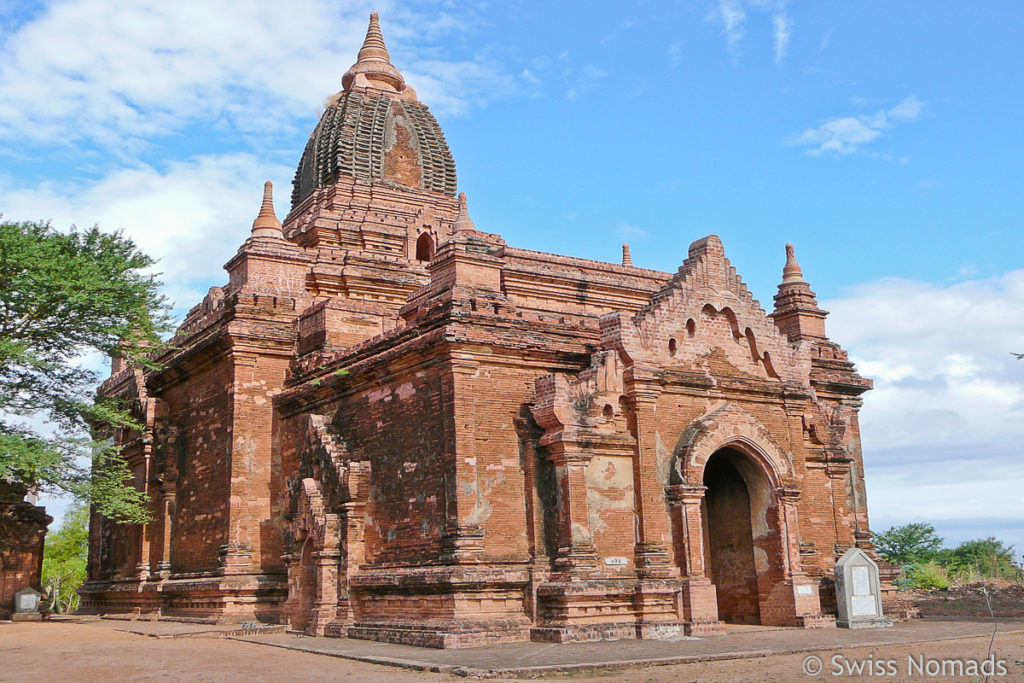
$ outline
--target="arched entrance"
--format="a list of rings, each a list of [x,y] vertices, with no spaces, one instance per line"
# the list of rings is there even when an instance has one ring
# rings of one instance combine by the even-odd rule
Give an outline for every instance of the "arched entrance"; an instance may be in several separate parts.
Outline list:
[[[761,605],[769,583],[767,554],[764,547],[768,533],[767,517],[771,502],[772,488],[761,467],[737,448],[725,447],[714,452],[706,464],[703,475],[703,483],[707,488],[704,499],[705,566],[709,578],[716,586],[719,618],[727,623],[762,624]]]

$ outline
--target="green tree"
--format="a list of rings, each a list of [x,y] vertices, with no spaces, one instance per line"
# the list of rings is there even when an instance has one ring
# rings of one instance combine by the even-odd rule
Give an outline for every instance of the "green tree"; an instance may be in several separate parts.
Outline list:
[[[900,566],[908,564],[916,564],[926,562],[934,558],[942,545],[942,538],[936,535],[934,526],[926,523],[911,523],[905,525],[892,527],[884,532],[874,534],[874,542],[877,550],[887,561]]]
[[[144,272],[155,262],[120,233],[105,233],[96,228],[59,232],[46,223],[14,223],[0,221],[0,478],[46,492],[70,494],[93,505],[103,515],[118,522],[138,522],[146,520],[145,497],[129,483],[130,473],[118,450],[106,438],[108,430],[141,428],[124,405],[110,399],[97,399],[93,390],[99,377],[78,361],[90,350],[119,356],[131,364],[153,367],[149,355],[160,343],[159,335],[170,327],[167,308],[154,275]],[[93,432],[92,425],[106,425],[106,434]],[[48,422],[47,430],[28,426]]]
[[[88,525],[89,517],[88,508],[83,505],[76,505],[66,512],[60,528],[55,532],[48,534],[45,542],[42,572],[42,584],[47,594],[50,609],[57,613],[70,613],[77,610],[80,598],[77,591],[85,580],[88,551]]]

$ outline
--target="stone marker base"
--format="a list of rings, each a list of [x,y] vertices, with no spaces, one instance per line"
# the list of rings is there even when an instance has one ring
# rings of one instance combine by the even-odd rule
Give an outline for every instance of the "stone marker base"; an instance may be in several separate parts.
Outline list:
[[[685,623],[685,634],[688,636],[701,637],[725,635],[726,631],[724,621],[694,621]]]
[[[800,616],[796,618],[798,626],[806,629],[829,628],[834,628],[836,624],[835,616],[819,614],[817,615],[810,615]]]
[[[849,621],[840,619],[836,621],[836,626],[841,628],[854,629],[869,629],[888,628],[894,626],[894,622],[890,619],[886,617],[880,617],[878,618],[872,618],[849,620]]]
[[[636,623],[622,623],[572,624],[553,626],[546,626],[534,627],[530,629],[530,640],[536,642],[562,643],[577,642],[593,642],[605,640],[635,639]]]
[[[504,643],[525,641],[529,639],[529,633],[524,623],[492,622],[473,622],[454,620],[444,623],[439,620],[424,620],[419,623],[412,621],[405,623],[398,619],[380,623],[357,623],[347,629],[347,636],[351,638],[439,649],[474,647]]]
[[[42,614],[36,612],[32,613],[15,613],[11,614],[10,618],[12,622],[34,622],[43,620]]]
[[[646,640],[655,640],[681,638],[691,635],[688,624],[684,622],[657,622],[653,623],[615,622],[613,623],[565,624],[554,626],[538,626],[530,629],[530,640],[535,642],[566,643],[637,639]]]

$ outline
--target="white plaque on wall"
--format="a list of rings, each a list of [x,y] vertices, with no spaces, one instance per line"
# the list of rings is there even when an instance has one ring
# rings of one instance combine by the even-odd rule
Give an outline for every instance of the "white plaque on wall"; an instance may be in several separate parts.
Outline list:
[[[626,566],[628,562],[627,558],[618,556],[613,556],[604,558],[604,563],[609,566]]]

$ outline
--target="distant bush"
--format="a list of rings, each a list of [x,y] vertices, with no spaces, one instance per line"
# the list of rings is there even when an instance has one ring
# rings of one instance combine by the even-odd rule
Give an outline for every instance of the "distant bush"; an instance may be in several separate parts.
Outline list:
[[[904,525],[891,527],[885,532],[874,534],[874,542],[877,550],[886,560],[896,565],[917,564],[932,560],[942,547],[943,539],[937,535],[934,525],[919,522]]]
[[[976,575],[981,578],[994,578],[1010,580],[1019,580],[1020,569],[1014,562],[1014,548],[993,537],[963,542],[952,551],[947,565],[955,575]]]
[[[1024,572],[1016,560],[1014,548],[993,537],[966,541],[951,549],[942,547],[943,539],[937,536],[934,525],[919,522],[895,527],[874,535],[875,547],[885,560],[904,569],[896,583],[901,588],[926,590],[947,588],[952,584],[966,584],[995,579],[1024,582]]]
[[[917,589],[924,590],[945,589],[950,587],[951,583],[949,575],[946,569],[934,561],[930,561],[920,564],[913,564],[905,566],[903,572],[903,577],[896,582],[900,589]]]

